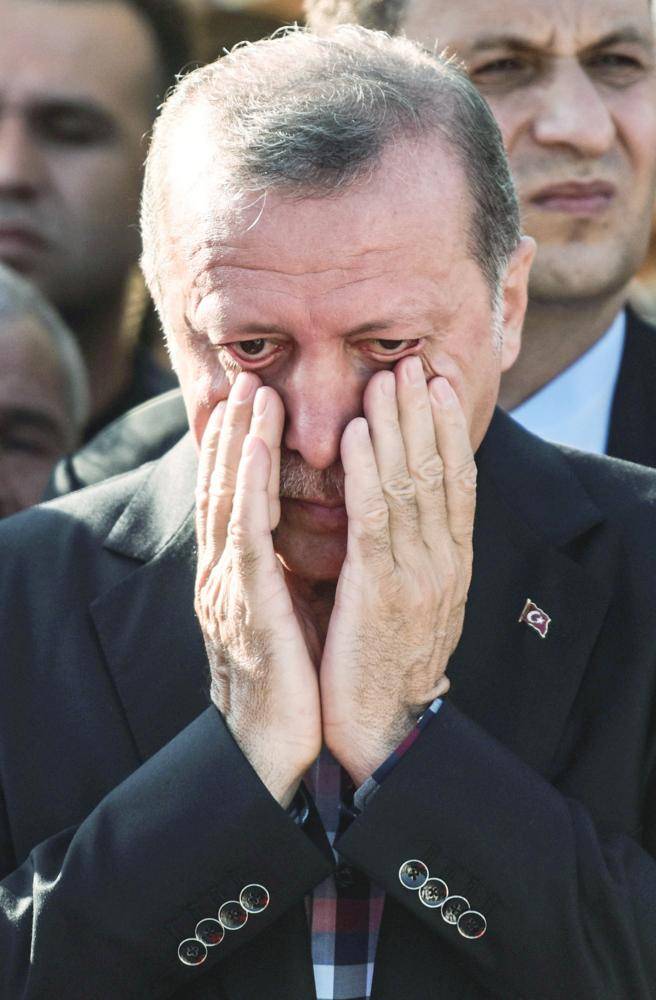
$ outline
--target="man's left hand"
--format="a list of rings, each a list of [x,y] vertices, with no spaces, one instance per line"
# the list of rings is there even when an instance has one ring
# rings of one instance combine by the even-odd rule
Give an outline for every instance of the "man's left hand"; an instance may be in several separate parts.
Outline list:
[[[444,377],[436,377],[427,385],[420,360],[414,356],[399,363],[395,372],[379,372],[371,379],[364,396],[365,418],[356,418],[346,427],[341,444],[348,526],[347,554],[341,571],[320,670],[324,742],[358,785],[370,776],[411,730],[421,712],[450,686],[444,671],[460,637],[471,576],[476,470],[465,418],[455,392]]]

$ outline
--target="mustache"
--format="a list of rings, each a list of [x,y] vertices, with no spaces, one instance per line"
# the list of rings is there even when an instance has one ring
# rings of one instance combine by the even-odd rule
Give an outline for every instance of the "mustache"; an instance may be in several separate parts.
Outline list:
[[[317,470],[307,465],[298,453],[289,451],[283,448],[281,454],[280,481],[280,497],[297,500],[309,500],[344,501],[344,472],[340,462],[335,463],[325,470]]]

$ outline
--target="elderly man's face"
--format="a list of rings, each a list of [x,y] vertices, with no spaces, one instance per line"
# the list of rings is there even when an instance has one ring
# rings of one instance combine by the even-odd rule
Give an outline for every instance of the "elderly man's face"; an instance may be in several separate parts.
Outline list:
[[[32,320],[27,319],[20,321],[0,322],[0,518],[40,501],[54,463],[74,444],[61,367],[48,335]]]
[[[69,317],[78,309],[121,291],[130,267],[136,262],[140,246],[136,225],[144,152],[142,138],[152,119],[157,82],[157,54],[148,27],[133,10],[121,2],[53,2],[49,0],[0,0],[0,259],[31,278]]]
[[[277,535],[278,548],[291,569],[320,578],[336,576],[344,554],[345,516],[341,501],[340,439],[348,421],[362,413],[363,391],[372,374],[411,354],[421,357],[427,379],[439,373],[450,381],[464,407],[474,447],[482,440],[493,412],[502,370],[513,362],[518,350],[532,246],[523,244],[513,259],[505,295],[506,334],[502,348],[494,336],[490,289],[467,249],[467,230],[471,207],[463,171],[433,138],[420,145],[402,144],[385,157],[373,178],[337,197],[288,201],[273,193],[254,205],[218,240],[213,235],[211,204],[217,204],[216,178],[203,169],[183,190],[170,192],[170,223],[190,252],[165,279],[165,311],[173,334],[173,354],[196,439],[200,439],[210,412],[241,370],[254,371],[282,397],[286,412],[282,467],[282,520]]]
[[[653,28],[647,0],[494,0],[443,0],[410,0],[404,28],[408,36],[431,48],[447,46],[464,59],[473,81],[490,104],[501,127],[522,204],[525,230],[538,241],[538,254],[531,278],[531,296],[537,301],[588,299],[597,294],[618,291],[638,269],[646,249],[650,228],[656,166],[656,94],[654,76]]]

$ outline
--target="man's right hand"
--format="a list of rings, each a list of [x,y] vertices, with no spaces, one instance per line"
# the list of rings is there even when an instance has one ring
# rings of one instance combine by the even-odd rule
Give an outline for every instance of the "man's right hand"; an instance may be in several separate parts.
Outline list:
[[[205,641],[211,672],[211,696],[243,752],[272,795],[285,807],[291,802],[302,776],[321,749],[321,715],[317,672],[309,654],[304,628],[296,614],[271,537],[280,516],[278,485],[284,411],[281,399],[273,389],[261,386],[256,375],[239,373],[227,401],[219,403],[210,417],[202,439],[197,488],[198,567],[196,581],[195,606]]]

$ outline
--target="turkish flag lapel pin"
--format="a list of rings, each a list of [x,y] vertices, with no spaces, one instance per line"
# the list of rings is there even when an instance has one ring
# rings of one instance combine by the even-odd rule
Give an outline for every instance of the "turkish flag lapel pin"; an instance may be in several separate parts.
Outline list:
[[[538,633],[542,639],[546,638],[551,621],[550,617],[528,597],[518,621],[525,623],[532,629]]]

